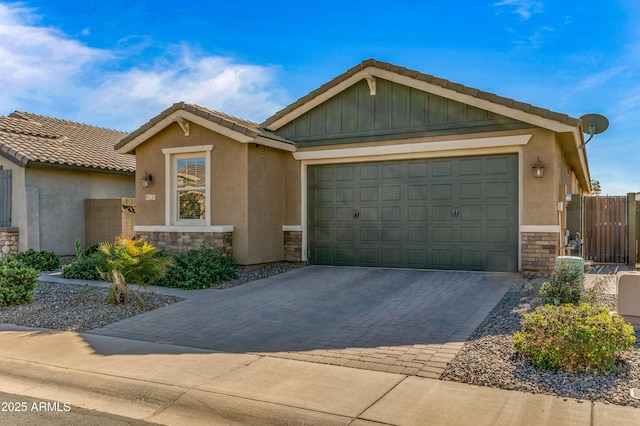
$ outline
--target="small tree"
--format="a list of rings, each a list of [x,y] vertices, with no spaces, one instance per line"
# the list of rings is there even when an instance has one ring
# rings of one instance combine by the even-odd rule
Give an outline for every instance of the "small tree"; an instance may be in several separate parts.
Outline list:
[[[96,254],[98,261],[97,268],[102,278],[112,283],[109,300],[113,304],[118,304],[126,302],[127,294],[127,284],[133,284],[141,286],[147,285],[156,278],[163,277],[166,273],[167,266],[171,264],[171,258],[156,255],[158,249],[144,239],[134,240],[119,237],[114,244],[104,243],[100,245]]]
[[[601,186],[599,181],[594,179],[591,179],[591,185],[592,189],[591,194],[598,196],[601,192]]]

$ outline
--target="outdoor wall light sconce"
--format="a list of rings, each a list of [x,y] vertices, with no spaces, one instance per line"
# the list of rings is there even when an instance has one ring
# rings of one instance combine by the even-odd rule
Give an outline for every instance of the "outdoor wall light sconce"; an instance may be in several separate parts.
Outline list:
[[[534,178],[541,178],[543,177],[544,169],[545,168],[543,163],[541,162],[539,156],[538,159],[536,163],[532,166]]]
[[[142,179],[142,187],[147,188],[150,186],[152,179],[152,175],[146,172],[143,178]]]

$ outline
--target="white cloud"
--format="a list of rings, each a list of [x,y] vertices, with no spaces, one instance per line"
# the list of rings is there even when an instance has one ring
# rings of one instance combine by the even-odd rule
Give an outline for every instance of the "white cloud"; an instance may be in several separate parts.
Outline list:
[[[544,6],[543,2],[539,1],[527,0],[503,0],[494,4],[494,6],[500,7],[506,6],[512,8],[514,13],[518,14],[521,18],[525,20],[529,19],[532,15],[542,13]]]
[[[285,95],[274,81],[277,71],[275,67],[241,64],[230,58],[194,54],[187,45],[177,51],[168,51],[150,65],[141,64],[122,70],[122,63],[139,61],[141,51],[149,44],[149,40],[143,40],[142,45],[115,46],[113,50],[94,49],[54,28],[42,27],[35,12],[18,4],[0,4],[0,94],[1,115],[7,114],[14,110],[21,110],[108,127],[131,131],[177,101],[186,101],[256,121],[262,120],[285,105]]]

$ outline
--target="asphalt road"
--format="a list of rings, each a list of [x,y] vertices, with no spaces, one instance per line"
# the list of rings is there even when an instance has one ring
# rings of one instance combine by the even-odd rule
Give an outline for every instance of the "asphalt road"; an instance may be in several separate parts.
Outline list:
[[[0,425],[5,426],[27,426],[37,425],[41,426],[58,425],[72,426],[76,425],[81,426],[87,425],[100,426],[151,425],[155,424],[85,409],[76,407],[62,401],[48,401],[0,392]]]

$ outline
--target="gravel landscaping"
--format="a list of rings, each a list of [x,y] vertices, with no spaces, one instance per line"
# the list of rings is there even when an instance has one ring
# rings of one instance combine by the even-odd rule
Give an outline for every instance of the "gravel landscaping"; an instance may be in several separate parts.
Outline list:
[[[79,285],[48,282],[40,282],[34,292],[34,300],[27,304],[0,308],[0,323],[8,323],[21,326],[73,331],[84,331],[105,326],[124,319],[183,300],[179,297],[164,295],[131,286],[143,301],[142,307],[135,296],[130,295],[126,303],[118,305],[108,304],[108,288],[89,285]],[[231,287],[267,277],[300,267],[300,265],[287,263],[276,263],[257,268],[239,269],[238,278],[216,287],[221,289]]]
[[[635,329],[636,341],[633,350],[621,352],[616,361],[617,373],[601,374],[595,373],[568,373],[535,368],[531,363],[515,354],[512,348],[513,341],[512,334],[520,329],[520,320],[523,315],[531,311],[539,302],[536,296],[544,279],[526,279],[522,278],[501,301],[472,335],[441,376],[441,379],[485,386],[543,394],[554,395],[567,398],[589,400],[636,407],[640,407],[640,400],[633,399],[630,394],[630,388],[640,388],[640,329]],[[610,310],[616,306],[615,295],[604,295],[602,301]]]

